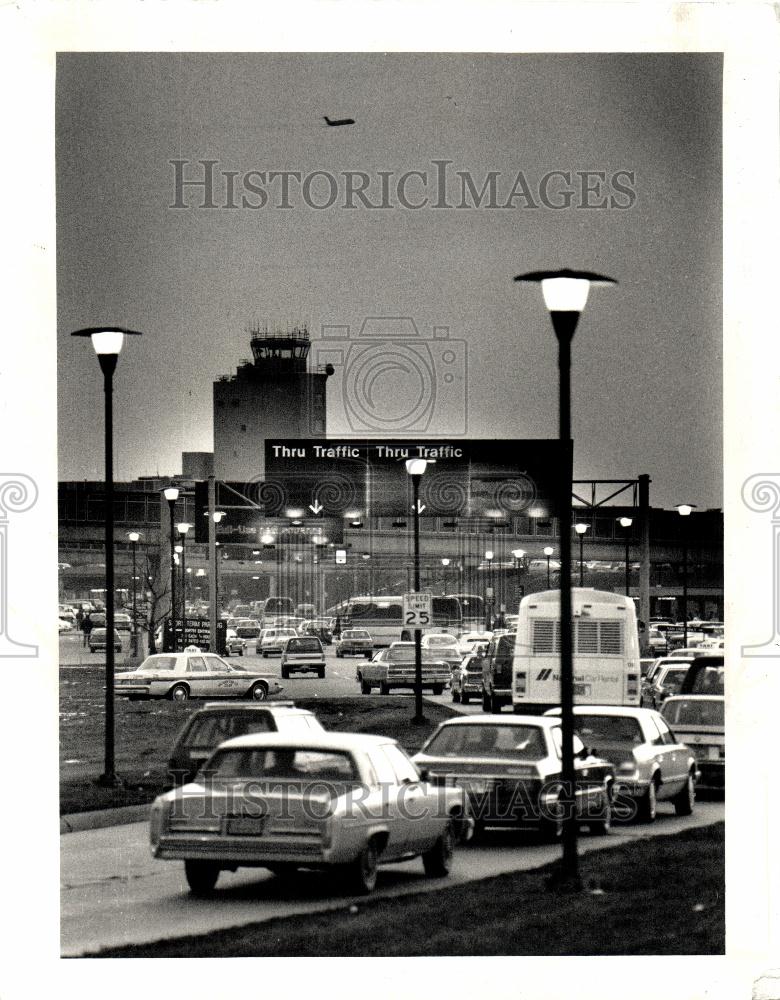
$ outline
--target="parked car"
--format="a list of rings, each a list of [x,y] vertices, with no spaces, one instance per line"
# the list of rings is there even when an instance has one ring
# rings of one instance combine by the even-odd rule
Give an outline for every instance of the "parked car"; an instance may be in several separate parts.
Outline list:
[[[451,687],[452,701],[457,703],[468,704],[472,696],[476,698],[481,697],[482,687],[482,655],[478,652],[465,655],[460,665],[452,674]]]
[[[74,625],[69,620],[63,619],[61,616],[58,620],[58,632],[61,633],[66,632],[70,632],[74,630]]]
[[[144,698],[168,698],[175,701],[185,701],[190,698],[211,697],[249,697],[256,701],[265,701],[269,696],[280,692],[282,687],[273,675],[229,664],[215,654],[202,652],[196,649],[182,652],[155,654],[147,657],[136,670],[117,674],[115,682],[115,694],[137,700]]]
[[[281,655],[281,677],[287,680],[292,672],[315,672],[321,678],[325,678],[325,655],[321,641],[313,636],[298,637],[289,638],[283,648]]]
[[[662,715],[678,739],[683,741],[694,753],[700,774],[696,788],[723,793],[725,786],[725,698],[721,695],[678,695],[669,697],[663,706]]]
[[[458,641],[455,636],[445,633],[429,633],[422,636],[421,641],[422,648],[431,651],[438,657],[447,661],[452,671],[459,667],[462,659]]]
[[[102,651],[106,651],[108,642],[108,630],[105,628],[93,628],[89,634],[88,644],[90,652]],[[114,640],[113,647],[116,652],[121,652],[122,647],[121,638],[116,628],[114,631]]]
[[[224,656],[237,655],[243,657],[246,643],[244,639],[236,635],[234,629],[226,629],[225,648]]]
[[[334,644],[337,658],[342,658],[346,655],[360,655],[370,660],[373,655],[373,640],[369,631],[365,629],[344,629]]]
[[[207,895],[214,891],[221,870],[236,870],[239,866],[264,867],[281,877],[302,867],[339,870],[346,890],[369,894],[376,886],[378,865],[422,857],[426,873],[436,878],[448,874],[458,833],[468,834],[473,824],[466,815],[463,789],[435,787],[422,779],[417,769],[396,742],[385,737],[347,733],[314,733],[293,737],[283,732],[242,736],[223,743],[203,765],[204,781],[191,783],[158,797],[150,808],[150,841],[154,858],[184,860],[185,875],[193,895]]]
[[[443,722],[413,758],[425,777],[464,789],[468,796],[469,810],[479,831],[489,826],[535,828],[544,840],[556,840],[562,835],[562,815],[559,797],[562,772],[560,720],[541,716],[463,716]],[[592,833],[608,834],[611,823],[611,802],[615,768],[607,760],[593,756],[576,736],[574,741],[576,781],[575,795],[578,821],[589,824]]]
[[[394,688],[414,688],[416,679],[415,646],[413,642],[395,641],[375,654],[370,661],[356,670],[356,678],[360,684],[362,694],[370,694],[374,687],[378,687],[380,694],[386,695]],[[433,650],[422,650],[422,688],[430,688],[434,695],[440,695],[451,680],[451,670],[448,662],[440,658]]]
[[[583,742],[615,765],[615,815],[624,819],[638,817],[642,822],[651,823],[655,820],[658,800],[671,800],[678,815],[688,815],[693,812],[695,795],[694,787],[698,775],[696,760],[689,747],[680,742],[659,713],[651,709],[616,706],[574,706],[574,728]],[[549,716],[560,716],[560,707],[544,713]]]
[[[256,650],[265,658],[272,653],[281,653],[284,646],[289,639],[297,636],[296,629],[289,627],[271,627],[262,630],[260,637],[256,644]]]
[[[132,632],[132,619],[129,614],[116,612],[114,618],[115,629],[130,632]]]
[[[208,703],[192,715],[177,736],[168,763],[168,777],[171,787],[192,781],[203,763],[221,743],[234,737],[263,732],[282,732],[288,735],[307,734],[313,731],[322,732],[323,728],[314,714],[307,710],[296,708],[293,701],[279,701],[272,703],[258,704],[224,703],[220,702]]]

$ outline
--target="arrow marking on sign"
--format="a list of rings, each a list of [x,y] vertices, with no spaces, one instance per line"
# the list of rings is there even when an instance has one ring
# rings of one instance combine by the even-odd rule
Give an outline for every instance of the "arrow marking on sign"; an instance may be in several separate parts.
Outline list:
[[[426,505],[425,505],[420,501],[418,499],[417,504],[417,513],[420,514],[426,509]],[[413,508],[412,507],[414,513],[414,506]]]
[[[315,515],[319,513],[323,508],[323,505],[320,504],[318,500],[315,499],[314,505],[310,504],[308,509],[311,509]]]

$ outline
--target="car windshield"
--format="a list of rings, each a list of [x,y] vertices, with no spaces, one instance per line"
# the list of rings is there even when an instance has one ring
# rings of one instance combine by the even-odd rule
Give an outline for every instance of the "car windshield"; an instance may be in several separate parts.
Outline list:
[[[415,650],[414,645],[410,643],[408,646],[389,647],[387,654],[387,659],[392,662],[414,662],[415,656]],[[422,662],[439,662],[439,657],[434,650],[426,649],[421,649]]]
[[[451,636],[431,636],[426,639],[426,644],[429,646],[457,646],[457,640]]]
[[[343,633],[342,638],[345,639],[369,639],[370,635],[368,631],[364,630],[359,630],[348,630]]]
[[[577,714],[574,718],[575,729],[585,744],[589,746],[597,746],[605,744],[639,745],[644,742],[640,723],[637,719],[629,716],[613,716],[581,715]]]
[[[172,670],[175,668],[176,658],[172,656],[157,655],[148,658],[137,668],[138,672],[150,672]]]
[[[678,701],[667,702],[662,713],[667,722],[671,726],[697,725],[723,727],[725,723],[724,713],[725,705],[723,699],[682,699]]]
[[[321,647],[319,641],[314,638],[297,638],[290,639],[287,645],[287,652],[294,653],[317,653],[321,652]]]
[[[537,726],[501,724],[480,724],[469,725],[445,725],[431,740],[424,751],[428,755],[446,757],[514,757],[524,760],[537,760],[547,755],[542,727]]]
[[[219,751],[211,758],[205,769],[211,777],[218,779],[245,779],[295,781],[306,779],[320,781],[355,781],[358,777],[357,770],[350,754],[345,751],[306,749],[291,747],[278,747],[274,748],[232,748]]]

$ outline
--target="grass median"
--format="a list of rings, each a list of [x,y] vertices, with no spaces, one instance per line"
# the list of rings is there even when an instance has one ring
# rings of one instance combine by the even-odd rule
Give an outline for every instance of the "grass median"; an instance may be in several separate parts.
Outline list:
[[[168,757],[177,735],[188,719],[205,701],[172,702],[165,700],[133,702],[117,697],[115,732],[117,773],[123,778],[121,788],[101,788],[94,782],[103,769],[104,735],[104,671],[100,668],[84,668],[63,673],[60,680],[60,815],[151,802],[164,788]],[[427,703],[425,713],[428,721],[427,725],[412,726],[413,699],[409,697],[345,697],[296,699],[296,706],[314,711],[326,730],[374,733],[396,739],[408,752],[416,752],[439,723],[455,714],[445,706]]]
[[[501,876],[433,892],[370,901],[346,899],[343,909],[305,916],[276,919],[196,936],[103,950],[97,957],[344,957],[522,955],[551,956],[606,955],[708,955],[725,953],[724,878],[724,825],[720,823],[675,835],[640,839],[623,846],[587,853],[580,859],[585,891],[575,894],[558,894],[545,888],[555,866]]]

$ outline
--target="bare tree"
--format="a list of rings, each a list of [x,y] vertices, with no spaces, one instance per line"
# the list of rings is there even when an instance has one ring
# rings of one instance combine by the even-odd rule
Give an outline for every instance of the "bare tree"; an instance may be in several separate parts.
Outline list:
[[[148,637],[148,651],[150,655],[157,652],[155,634],[158,627],[169,614],[170,604],[170,586],[165,574],[160,573],[160,555],[158,551],[152,550],[146,552],[146,571],[147,593],[149,595],[147,621]]]

